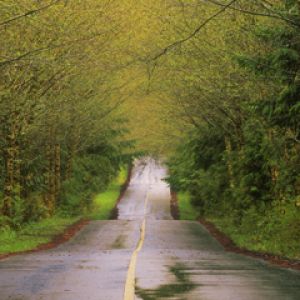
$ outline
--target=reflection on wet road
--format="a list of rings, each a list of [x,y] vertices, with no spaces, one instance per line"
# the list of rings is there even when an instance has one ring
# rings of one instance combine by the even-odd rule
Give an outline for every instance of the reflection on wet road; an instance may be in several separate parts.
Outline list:
[[[225,251],[208,233],[202,226],[195,222],[175,221],[170,216],[170,192],[166,183],[162,180],[166,174],[166,169],[153,160],[148,158],[136,162],[130,185],[118,207],[120,220],[106,221],[94,221],[81,230],[72,240],[52,250],[36,253],[16,256],[0,261],[0,300],[58,299],[75,300],[95,299],[100,300],[117,300],[125,299],[125,286],[134,287],[135,296],[127,296],[139,299],[176,299],[213,300],[296,300],[300,299],[300,272],[278,268],[258,260]],[[134,279],[127,279],[132,275]]]

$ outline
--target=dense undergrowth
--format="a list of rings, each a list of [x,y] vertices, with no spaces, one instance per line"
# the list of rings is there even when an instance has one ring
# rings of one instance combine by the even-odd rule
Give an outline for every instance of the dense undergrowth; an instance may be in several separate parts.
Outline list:
[[[19,229],[15,229],[8,227],[2,227],[0,230],[0,254],[4,254],[30,250],[35,248],[38,246],[52,241],[54,237],[63,233],[69,226],[74,224],[81,219],[104,220],[109,219],[111,212],[115,205],[119,195],[121,187],[125,183],[127,176],[127,168],[123,166],[117,176],[113,178],[106,189],[100,193],[94,194],[88,209],[87,208],[82,211],[76,210],[76,215],[72,209],[71,214],[67,214],[65,210],[58,211],[55,215],[42,220],[23,224]]]
[[[229,155],[220,135],[215,136],[210,132],[206,134],[198,132],[198,136],[191,135],[189,143],[181,146],[176,155],[169,161],[170,173],[168,180],[174,190],[186,192],[179,194],[180,216],[185,219],[194,219],[198,217],[205,217],[217,225],[219,229],[229,235],[237,245],[253,250],[267,252],[293,258],[300,258],[300,214],[298,189],[299,181],[299,153],[290,149],[288,158],[284,154],[286,147],[281,148],[268,145],[265,140],[251,140],[243,145],[242,149],[232,149]],[[275,153],[278,157],[275,166],[269,157]],[[271,176],[276,168],[276,180]],[[256,135],[254,129],[250,134],[251,138]],[[261,131],[258,135],[263,136],[265,132]]]
[[[290,18],[295,21],[297,25],[284,22],[264,22],[256,19],[252,24],[244,23],[251,35],[247,40],[253,48],[240,47],[235,54],[228,55],[226,63],[233,67],[221,88],[225,96],[201,92],[196,89],[184,95],[185,109],[193,123],[187,130],[176,152],[169,160],[170,175],[168,180],[174,190],[189,192],[190,201],[198,215],[212,220],[221,230],[230,235],[239,246],[295,258],[300,258],[300,100],[300,40],[299,27],[300,7],[297,1],[280,1],[273,7],[285,14],[290,14]],[[214,87],[215,82],[207,80],[206,89]],[[186,200],[183,196],[182,200],[186,210]],[[198,108],[198,115],[192,113]]]
[[[190,220],[192,221],[196,220],[199,215],[199,214],[195,208],[192,204],[190,200],[190,196],[188,192],[181,192],[177,194],[178,205],[179,213],[179,218],[182,220]]]
[[[5,254],[31,250],[42,244],[45,244],[51,241],[56,236],[63,233],[66,228],[71,225],[77,222],[80,218],[79,216],[75,217],[64,217],[57,215],[44,219],[38,222],[29,223],[25,225],[19,230],[14,230],[10,228],[2,228],[0,231],[0,255]]]
[[[292,259],[300,259],[299,241],[300,237],[299,229],[300,223],[299,215],[292,205],[282,205],[260,212],[253,208],[245,211],[241,221],[238,225],[233,214],[213,214],[205,215],[205,218],[214,224],[219,230],[227,235],[239,247],[250,250],[264,253],[268,253]],[[196,220],[201,216],[192,204],[189,193],[178,193],[178,202],[181,220]]]
[[[9,0],[0,3],[0,31],[2,39],[1,45],[0,78],[0,230],[22,230],[28,224],[59,215],[68,218],[88,213],[91,209],[95,195],[105,190],[118,173],[122,165],[129,163],[132,142],[125,136],[129,130],[125,113],[121,107],[125,91],[121,89],[120,66],[127,60],[115,59],[115,47],[119,48],[120,36],[115,33],[123,27],[122,18],[111,17],[123,9],[112,2],[110,6],[93,0],[80,2],[50,1],[30,1],[26,0],[18,2]],[[104,30],[108,34],[98,34]]]
[[[137,137],[144,141],[145,153],[152,152],[168,156],[170,173],[168,180],[174,190],[184,192],[184,217],[193,218],[198,215],[210,218],[244,244],[264,250],[294,256],[298,250],[293,246],[299,237],[300,191],[300,6],[299,0],[239,1],[135,1],[50,1],[9,0],[0,2],[0,30],[1,34],[0,67],[0,231],[13,235],[32,224],[57,216],[72,219],[92,211],[99,201],[94,196],[108,189],[114,195],[110,185],[122,166],[130,161],[130,153]],[[105,198],[100,206],[110,208],[112,204]],[[103,209],[100,218],[108,215]]]
[[[117,199],[120,194],[120,190],[126,181],[128,174],[127,169],[123,167],[118,175],[109,185],[106,191],[103,192],[96,195],[94,199],[91,211],[88,215],[89,218],[95,220],[105,220],[110,218],[112,211],[116,204]]]
[[[300,259],[300,245],[299,247],[300,233],[299,229],[300,225],[299,215],[291,204],[274,208],[259,213],[254,209],[250,209],[246,211],[240,225],[236,226],[236,222],[232,216],[226,217],[207,217],[207,219],[213,222],[219,230],[230,236],[237,246],[251,250],[260,252],[273,254],[293,259]]]

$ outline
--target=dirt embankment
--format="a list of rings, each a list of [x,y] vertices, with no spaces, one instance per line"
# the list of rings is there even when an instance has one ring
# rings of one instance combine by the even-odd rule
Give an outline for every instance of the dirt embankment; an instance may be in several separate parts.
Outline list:
[[[264,253],[253,251],[246,249],[238,247],[227,235],[222,232],[212,223],[202,218],[198,220],[210,233],[224,248],[227,251],[245,255],[264,260],[281,267],[293,269],[300,270],[300,260],[292,260],[287,258],[272,254],[268,253]],[[176,193],[172,191],[171,194],[171,213],[172,217],[176,220],[180,219],[180,213],[178,205],[178,199]]]
[[[170,208],[171,214],[174,220],[179,220],[180,218],[180,213],[178,204],[178,200],[176,192],[172,191],[171,190],[171,195]]]
[[[114,220],[118,219],[119,212],[117,207],[124,195],[129,185],[131,179],[133,166],[131,165],[129,165],[127,177],[125,182],[121,187],[119,196],[113,209],[111,212],[110,216],[110,220]]]
[[[86,225],[90,222],[86,219],[82,219],[77,222],[67,227],[63,233],[53,237],[53,238],[50,242],[42,244],[33,249],[29,250],[12,253],[4,254],[0,255],[0,260],[12,256],[23,254],[32,253],[40,251],[52,249],[63,243],[67,242],[69,240],[79,231]],[[120,193],[115,206],[111,213],[110,219],[117,219],[118,215],[117,205],[121,200],[130,182],[132,171],[132,166],[130,165],[129,167],[128,174],[127,178],[124,184],[121,186]]]
[[[90,220],[82,219],[66,228],[64,232],[63,233],[53,237],[52,241],[40,245],[33,249],[29,250],[12,253],[5,254],[1,255],[0,253],[0,260],[8,257],[22,254],[33,253],[39,251],[48,250],[54,248],[63,243],[64,243],[69,240],[80,230],[86,225],[90,222],[88,221]]]
[[[253,251],[246,249],[238,247],[229,237],[222,232],[212,223],[204,219],[200,219],[199,221],[211,234],[214,237],[221,243],[225,250],[240,254],[242,254],[256,258],[262,259],[271,263],[278,266],[293,269],[300,270],[300,260],[292,260],[287,258],[272,254]]]

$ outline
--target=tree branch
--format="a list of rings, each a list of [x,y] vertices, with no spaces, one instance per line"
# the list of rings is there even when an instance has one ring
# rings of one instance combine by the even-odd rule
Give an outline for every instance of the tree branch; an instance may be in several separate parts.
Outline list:
[[[221,14],[228,8],[234,4],[237,0],[232,0],[227,4],[222,7],[219,11],[211,16],[207,19],[194,30],[191,34],[186,37],[175,42],[169,45],[165,48],[158,54],[151,59],[151,60],[155,60],[166,54],[172,49],[179,45],[180,45],[184,43],[192,38],[198,34],[203,27],[204,27],[211,21],[217,17]]]
[[[37,9],[31,10],[26,12],[26,13],[19,15],[15,16],[12,18],[7,20],[0,23],[0,26],[3,26],[8,25],[8,24],[18,20],[24,17],[26,17],[40,12],[51,7],[61,1],[62,0],[55,0],[57,1],[53,1],[47,5],[39,8]]]
[[[20,55],[16,57],[1,61],[0,62],[0,67],[9,64],[22,60],[29,56],[33,54],[36,54],[45,51],[53,50],[56,49],[61,48],[75,44],[86,41],[89,41],[107,33],[111,31],[112,30],[107,30],[109,31],[106,31],[95,33],[93,35],[77,39],[64,42],[60,44],[54,45],[51,44],[51,43],[47,46],[31,50]]]
[[[299,27],[300,25],[299,23],[286,17],[279,13],[278,13],[262,4],[263,8],[271,12],[272,13],[263,13],[247,10],[241,8],[233,7],[234,6],[228,7],[228,8],[232,10],[238,11],[242,13],[251,15],[256,16],[273,18],[281,20],[291,24],[295,26]],[[220,3],[219,1],[213,0],[206,0],[213,4],[218,6],[225,7],[226,7],[226,4]]]

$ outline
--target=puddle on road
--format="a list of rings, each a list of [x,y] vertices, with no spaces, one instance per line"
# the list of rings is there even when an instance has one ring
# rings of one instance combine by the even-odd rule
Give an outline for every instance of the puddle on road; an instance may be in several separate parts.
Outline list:
[[[189,276],[185,271],[187,269],[181,264],[176,264],[176,266],[170,267],[169,271],[176,277],[177,282],[169,284],[161,285],[156,289],[142,289],[136,285],[135,290],[135,294],[140,298],[144,300],[153,300],[167,298],[171,298],[182,295],[191,291],[197,287],[197,285],[190,281]]]
[[[124,248],[124,246],[126,238],[124,235],[119,235],[121,236],[118,236],[111,246],[113,250],[114,249],[120,249]]]

